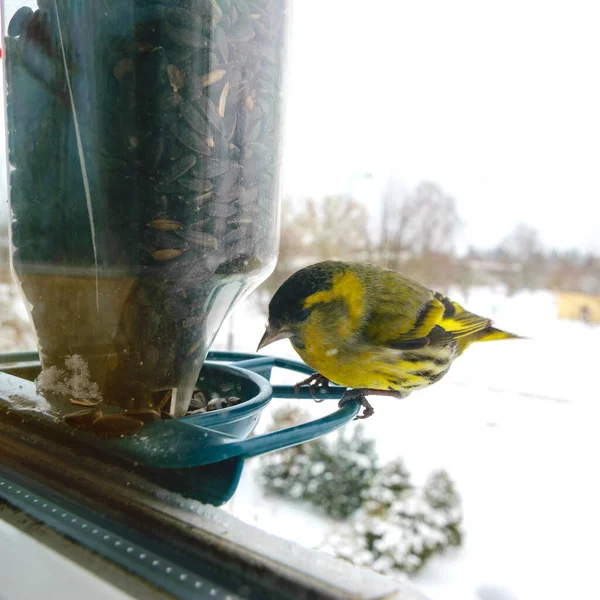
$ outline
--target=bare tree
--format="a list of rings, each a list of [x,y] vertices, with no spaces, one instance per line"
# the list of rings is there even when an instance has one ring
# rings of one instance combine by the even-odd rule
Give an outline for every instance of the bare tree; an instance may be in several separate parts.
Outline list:
[[[273,274],[261,287],[257,297],[259,302],[264,305],[278,288],[292,273],[306,265],[328,259],[365,260],[369,246],[367,219],[368,215],[364,207],[352,198],[344,195],[330,195],[319,201],[311,199],[296,202],[291,198],[285,198],[282,208],[280,246],[277,266]]]
[[[507,278],[505,282],[510,294],[519,289],[538,289],[545,286],[547,277],[547,263],[538,231],[533,227],[520,223],[504,238],[499,247],[499,258],[506,263],[515,267],[506,271]]]
[[[443,191],[439,185],[431,182],[423,182],[411,193],[407,193],[397,180],[390,179],[382,197],[382,219],[379,252],[377,262],[383,266],[402,271],[417,278],[427,284],[445,288],[452,280],[453,263],[456,240],[462,224],[454,199]]]
[[[296,232],[302,236],[305,254],[318,260],[333,258],[340,259],[351,259],[362,258],[365,252],[368,238],[367,215],[366,208],[353,199],[344,195],[329,195],[319,202],[309,198],[306,204],[306,210],[298,215],[294,223]]]

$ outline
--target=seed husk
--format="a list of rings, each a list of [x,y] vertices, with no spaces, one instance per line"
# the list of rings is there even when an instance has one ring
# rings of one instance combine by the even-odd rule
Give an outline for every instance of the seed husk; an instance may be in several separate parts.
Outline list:
[[[247,95],[244,100],[244,103],[248,111],[252,111],[254,107],[254,102],[253,98],[249,95]]]
[[[171,260],[178,257],[185,251],[182,249],[168,248],[170,249],[164,249],[156,250],[152,252],[152,257],[158,261],[162,261]]]
[[[124,412],[125,416],[134,418],[143,422],[144,423],[148,423],[160,418],[160,413],[154,409],[150,408],[139,408],[135,409],[126,409]]]
[[[207,410],[210,411],[217,410],[226,407],[226,400],[223,398],[213,398],[208,402],[207,406]]]
[[[184,76],[181,70],[176,66],[170,63],[167,67],[169,81],[175,93],[184,87],[185,83]]]
[[[195,409],[201,408],[205,408],[207,403],[206,397],[202,391],[196,390],[193,394],[190,404],[190,408]]]
[[[97,408],[89,408],[70,413],[64,416],[63,421],[72,427],[88,429],[92,427],[95,420],[102,416],[102,411]]]
[[[183,228],[182,222],[166,219],[155,219],[147,223],[147,226],[157,230],[166,231],[175,231]]]
[[[72,398],[70,400],[71,404],[80,406],[91,407],[96,406],[102,402],[100,400],[94,401],[84,400]]]
[[[124,58],[117,63],[113,70],[114,77],[118,80],[122,80],[130,73],[132,69],[133,63],[130,59]]]
[[[223,88],[220,96],[219,103],[218,112],[220,117],[222,118],[225,116],[225,112],[227,97],[229,91],[230,85],[228,81]]]
[[[226,71],[222,69],[218,69],[213,71],[212,71],[201,77],[201,82],[203,87],[207,87],[219,81],[223,78],[226,73]]]
[[[212,190],[207,192],[193,196],[190,200],[192,202],[197,205],[200,205],[207,201],[207,200],[213,196],[214,192]]]
[[[138,418],[129,417],[122,414],[111,414],[102,416],[93,421],[93,427],[94,433],[102,437],[109,438],[121,438],[125,436],[129,436],[134,434],[144,425],[144,421]]]

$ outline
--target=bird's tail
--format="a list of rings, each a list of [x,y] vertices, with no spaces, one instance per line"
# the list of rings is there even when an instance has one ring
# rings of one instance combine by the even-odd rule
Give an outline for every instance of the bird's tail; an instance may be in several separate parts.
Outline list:
[[[479,342],[486,341],[490,341],[508,339],[527,339],[525,337],[501,330],[491,326],[475,334],[475,341]]]
[[[489,326],[486,328],[469,336],[457,340],[458,348],[460,354],[473,343],[478,342],[511,339],[527,339],[527,338]]]

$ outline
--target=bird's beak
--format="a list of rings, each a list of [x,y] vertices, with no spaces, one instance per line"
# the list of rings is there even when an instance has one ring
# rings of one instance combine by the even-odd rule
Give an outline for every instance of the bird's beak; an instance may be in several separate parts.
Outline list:
[[[257,347],[257,351],[266,346],[278,340],[292,337],[292,332],[284,328],[276,328],[272,325],[268,323],[266,330]]]

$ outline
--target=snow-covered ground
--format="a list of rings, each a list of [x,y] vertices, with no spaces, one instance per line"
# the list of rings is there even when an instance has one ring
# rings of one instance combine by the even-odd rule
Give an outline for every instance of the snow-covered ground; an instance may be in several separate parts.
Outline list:
[[[523,293],[507,299],[500,290],[474,289],[465,301],[457,292],[452,296],[475,312],[493,317],[498,326],[528,336],[532,339],[481,344],[471,348],[454,365],[448,376],[430,389],[417,392],[405,401],[374,397],[375,416],[364,422],[367,435],[375,437],[382,461],[402,456],[418,484],[434,469],[446,468],[463,498],[465,541],[462,549],[434,560],[412,581],[433,600],[555,600],[597,597],[596,572],[600,534],[600,493],[596,478],[600,448],[600,397],[594,384],[600,345],[600,328],[573,322],[558,321],[554,295],[545,292]],[[335,524],[309,507],[282,499],[264,497],[254,478],[257,460],[248,461],[238,492],[225,508],[240,518],[280,536],[314,548],[320,547]],[[232,325],[236,349],[253,352],[266,320],[250,301],[236,311],[232,324],[225,324],[214,347],[223,349]],[[296,358],[287,340],[268,347],[270,353]],[[303,401],[315,416],[334,410],[336,405]],[[260,425],[268,421],[268,408]],[[271,402],[271,410],[282,400]]]
[[[596,572],[600,534],[600,493],[596,478],[600,445],[600,404],[595,382],[600,343],[600,327],[557,320],[554,296],[549,293],[522,293],[507,299],[500,290],[474,289],[466,300],[456,293],[452,296],[475,312],[493,317],[498,326],[528,336],[532,339],[481,344],[469,349],[443,381],[402,401],[374,397],[375,416],[364,422],[367,435],[375,437],[382,462],[402,456],[417,485],[434,469],[445,468],[456,483],[463,500],[465,539],[462,549],[435,559],[411,580],[433,600],[559,600],[597,597]],[[254,478],[258,459],[248,461],[238,492],[224,509],[236,516],[274,534],[315,549],[321,546],[336,525],[311,507],[286,500],[264,497]],[[231,329],[236,351],[254,351],[266,319],[251,296],[222,329],[213,348],[225,349]],[[3,306],[1,351],[30,348],[29,338],[13,334],[11,323],[21,323],[25,314],[18,300],[9,314]],[[335,404],[300,400],[316,416],[335,410]],[[270,353],[297,359],[287,340],[266,348]],[[0,285],[0,301],[4,306],[15,302],[13,292]],[[284,400],[274,400],[266,410],[257,432],[267,424],[269,412]],[[298,376],[278,372],[278,382],[295,382]]]

